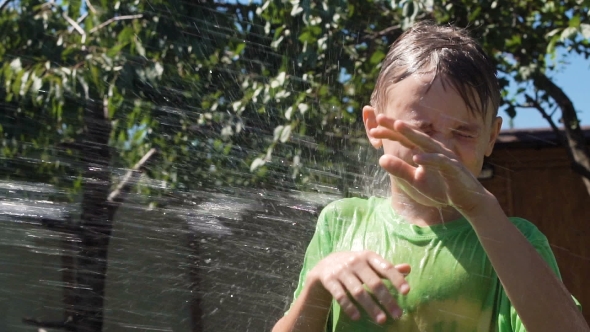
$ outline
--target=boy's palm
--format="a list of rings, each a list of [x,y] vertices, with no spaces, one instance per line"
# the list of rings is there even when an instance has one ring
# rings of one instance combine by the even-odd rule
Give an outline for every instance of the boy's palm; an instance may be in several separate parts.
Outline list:
[[[379,115],[378,120],[379,127],[371,130],[371,134],[377,138],[394,140],[411,149],[422,151],[413,156],[413,160],[418,166],[416,167],[393,155],[383,155],[380,160],[380,165],[391,174],[400,180],[402,187],[409,186],[417,190],[419,194],[406,190],[416,201],[424,205],[440,207],[449,205],[464,211],[472,209],[477,203],[478,196],[484,194],[485,190],[475,176],[463,166],[454,153],[426,134],[414,128],[402,121],[398,121]]]

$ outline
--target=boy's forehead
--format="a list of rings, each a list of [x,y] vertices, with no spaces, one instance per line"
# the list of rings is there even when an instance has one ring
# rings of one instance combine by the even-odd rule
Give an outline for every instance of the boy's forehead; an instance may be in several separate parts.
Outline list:
[[[439,77],[433,80],[433,75],[421,74],[423,75],[412,75],[397,83],[392,83],[386,90],[386,101],[385,110],[393,116],[401,120],[418,123],[432,121],[436,119],[442,120],[446,122],[457,122],[467,124],[483,124],[488,123],[490,119],[484,119],[483,114],[471,111],[459,93],[449,84]],[[487,112],[488,118],[491,112]]]

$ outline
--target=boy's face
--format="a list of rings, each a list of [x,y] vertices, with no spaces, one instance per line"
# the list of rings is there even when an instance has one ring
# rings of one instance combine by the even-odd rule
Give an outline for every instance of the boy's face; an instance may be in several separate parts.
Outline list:
[[[415,74],[388,88],[382,112],[388,117],[406,122],[421,130],[453,152],[468,170],[476,176],[480,173],[483,163],[484,156],[490,155],[501,127],[502,119],[489,113],[486,120],[482,115],[471,113],[462,98],[448,82],[444,86],[440,76],[431,84],[432,74]],[[372,145],[377,148],[382,146],[385,154],[394,155],[412,165],[416,166],[412,160],[414,153],[396,141],[376,139],[369,134],[369,130],[377,126],[376,119],[376,110],[372,107],[368,106],[363,109],[363,117],[368,136]]]

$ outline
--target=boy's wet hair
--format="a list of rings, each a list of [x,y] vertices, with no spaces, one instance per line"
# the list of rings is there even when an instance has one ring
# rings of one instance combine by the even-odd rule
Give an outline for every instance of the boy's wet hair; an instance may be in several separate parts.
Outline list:
[[[371,104],[380,112],[387,97],[387,91],[392,85],[401,81],[414,74],[434,73],[433,80],[438,77],[443,78],[443,84],[448,83],[459,93],[470,111],[474,114],[481,114],[485,120],[490,109],[496,117],[501,98],[495,66],[477,42],[463,29],[451,26],[439,26],[429,22],[419,22],[400,36],[392,45],[382,64],[381,70],[371,97]]]

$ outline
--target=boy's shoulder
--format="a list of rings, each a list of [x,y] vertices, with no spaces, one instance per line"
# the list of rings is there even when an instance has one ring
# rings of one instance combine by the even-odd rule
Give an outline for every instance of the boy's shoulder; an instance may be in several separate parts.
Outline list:
[[[526,219],[518,217],[509,217],[509,220],[516,226],[529,242],[533,243],[539,241],[544,242],[548,241],[545,235],[540,231],[536,225]]]
[[[330,203],[323,208],[320,214],[320,219],[328,223],[348,223],[352,221],[359,221],[366,220],[376,213],[389,213],[390,204],[388,198],[378,197],[356,198],[346,198],[337,200]],[[547,242],[546,236],[531,222],[523,218],[517,217],[509,217],[509,219],[531,243],[540,242],[544,243]]]
[[[356,198],[346,198],[337,200],[330,203],[323,208],[320,217],[331,219],[343,219],[345,220],[351,217],[360,218],[366,218],[368,217],[377,210],[382,208],[388,199],[379,197],[360,198],[354,197]]]

